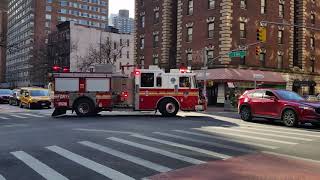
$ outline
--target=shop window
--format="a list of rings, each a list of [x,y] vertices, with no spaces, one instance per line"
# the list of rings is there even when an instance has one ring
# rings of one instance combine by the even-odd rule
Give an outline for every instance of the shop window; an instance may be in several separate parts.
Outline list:
[[[154,87],[154,73],[141,73],[141,87]]]

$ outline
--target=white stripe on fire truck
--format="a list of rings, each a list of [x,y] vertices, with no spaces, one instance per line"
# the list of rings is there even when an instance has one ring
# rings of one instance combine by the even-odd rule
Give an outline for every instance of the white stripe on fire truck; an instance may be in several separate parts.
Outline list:
[[[137,138],[138,138],[147,140],[157,142],[162,144],[166,144],[167,145],[181,148],[197,152],[204,154],[206,154],[213,157],[218,158],[216,157],[223,159],[228,159],[232,157],[228,155],[215,152],[203,149],[191,146],[189,146],[173,142],[159,139],[154,138],[141,135],[130,135]]]
[[[35,171],[43,177],[48,180],[68,180],[68,179],[48,166],[41,162],[37,159],[26,153],[22,151],[19,151],[15,152],[11,152],[12,156],[13,155]],[[1,180],[1,177],[0,179]]]
[[[90,147],[92,148],[111,155],[117,157],[131,162],[145,167],[159,172],[167,172],[173,170],[169,168],[163,166],[146,160],[136,157],[130,155],[113,149],[107,147],[94,143],[87,141],[78,142],[85,146]]]
[[[135,179],[115,170],[107,167],[103,165],[86,158],[79,155],[71,152],[67,150],[57,146],[50,146],[46,148],[70,160],[96,172],[108,178],[113,179],[129,180],[133,180]]]
[[[164,150],[141,144],[129,141],[119,138],[113,137],[111,137],[106,139],[110,140],[127,145],[144,150],[152,152],[158,154],[175,159],[189,163],[194,164],[203,164],[206,162],[204,161],[203,161],[189,157],[178,154]]]

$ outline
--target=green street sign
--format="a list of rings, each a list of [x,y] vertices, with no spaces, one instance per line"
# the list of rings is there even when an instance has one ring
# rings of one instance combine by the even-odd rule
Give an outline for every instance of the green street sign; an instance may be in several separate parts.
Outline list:
[[[246,56],[246,51],[233,51],[235,52],[230,52],[229,55],[230,58],[239,57],[243,58],[244,57]]]

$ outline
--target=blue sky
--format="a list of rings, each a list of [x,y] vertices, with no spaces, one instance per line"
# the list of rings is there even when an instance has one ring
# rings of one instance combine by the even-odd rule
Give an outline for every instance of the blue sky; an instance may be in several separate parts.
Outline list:
[[[120,9],[128,9],[130,12],[130,17],[134,17],[134,1],[136,0],[109,0],[109,15],[112,14],[117,14]]]

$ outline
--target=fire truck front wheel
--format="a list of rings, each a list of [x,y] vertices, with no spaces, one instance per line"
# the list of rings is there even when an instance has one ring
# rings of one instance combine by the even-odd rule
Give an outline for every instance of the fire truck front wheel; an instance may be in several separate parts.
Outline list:
[[[179,106],[177,102],[175,100],[171,99],[165,99],[163,100],[159,103],[159,107],[158,108],[160,112],[163,115],[161,116],[168,117],[173,117],[177,115],[175,114],[177,114],[179,110]]]
[[[82,117],[87,116],[89,116],[93,114],[94,112],[94,107],[93,103],[88,99],[84,98],[83,99],[79,99],[76,103],[74,107],[74,109],[77,115]]]

